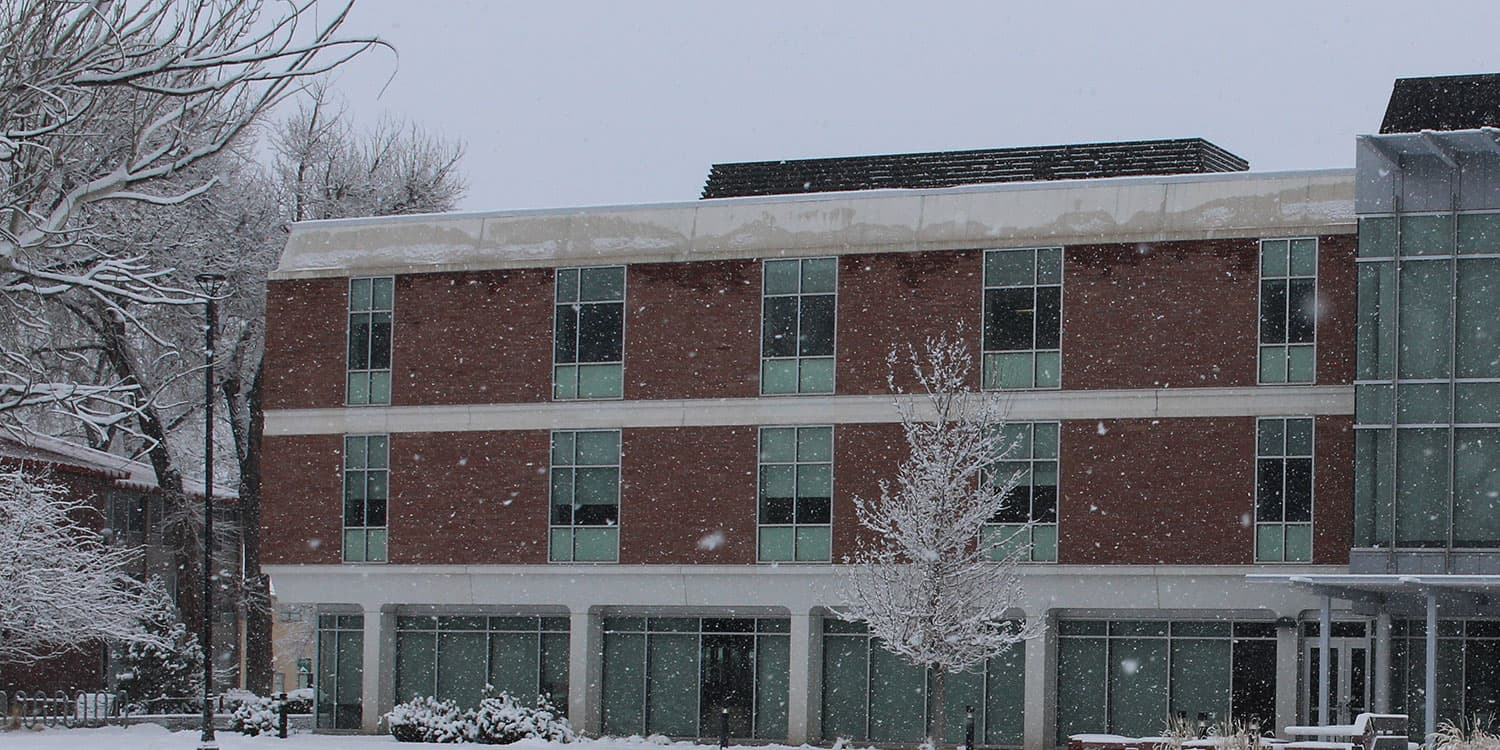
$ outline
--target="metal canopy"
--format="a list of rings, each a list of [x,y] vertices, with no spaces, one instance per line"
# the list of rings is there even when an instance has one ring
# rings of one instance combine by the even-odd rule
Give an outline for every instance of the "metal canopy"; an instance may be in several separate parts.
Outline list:
[[[1484,600],[1490,593],[1500,593],[1500,575],[1304,574],[1287,573],[1283,574],[1249,574],[1246,579],[1251,582],[1274,583],[1308,589],[1324,597],[1320,613],[1319,649],[1323,653],[1319,665],[1318,685],[1322,695],[1328,695],[1330,675],[1328,659],[1331,600],[1373,601],[1382,606],[1396,598],[1421,597],[1425,606],[1425,695],[1424,718],[1429,740],[1435,730],[1437,689],[1436,677],[1438,617],[1441,599],[1456,597]],[[1320,724],[1328,724],[1327,702],[1320,700]]]

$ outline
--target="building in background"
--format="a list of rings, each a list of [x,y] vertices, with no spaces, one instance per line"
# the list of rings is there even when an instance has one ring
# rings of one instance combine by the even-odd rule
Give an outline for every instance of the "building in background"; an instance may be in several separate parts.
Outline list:
[[[1444,262],[1450,282],[1487,276],[1456,265],[1500,253],[1500,235],[1449,222],[1471,257],[1423,250],[1428,266],[1374,253],[1372,233],[1402,210],[1366,202],[1378,180],[1364,155],[1387,137],[1362,138],[1359,170],[1245,172],[1249,165],[1201,139],[714,166],[702,202],[297,223],[268,289],[264,560],[280,600],[317,618],[314,662],[319,727],[369,730],[393,703],[423,694],[472,703],[487,684],[522,694],[543,693],[589,733],[717,736],[720,709],[728,709],[732,737],[785,741],[918,741],[924,725],[923,675],[830,614],[839,604],[839,564],[862,536],[852,499],[875,495],[902,457],[903,438],[886,389],[887,353],[939,333],[963,332],[980,365],[971,385],[998,393],[1022,448],[1004,467],[1024,472],[998,533],[1028,527],[1032,558],[1021,617],[1043,620],[1046,635],[949,683],[949,729],[958,732],[965,704],[976,707],[980,743],[1044,749],[1079,731],[1154,735],[1171,716],[1254,719],[1267,728],[1407,705],[1417,626],[1369,606],[1369,596],[1331,586],[1377,560],[1407,559],[1365,532],[1402,530],[1400,491],[1425,499],[1450,488],[1467,513],[1496,518],[1493,497],[1469,485],[1492,480],[1490,436],[1424,415],[1407,451],[1452,456],[1451,484],[1371,484],[1380,460],[1400,471],[1400,440],[1381,444],[1366,411],[1386,379],[1385,415],[1424,407],[1441,415],[1500,402],[1455,373],[1367,374],[1373,331],[1408,331],[1371,315],[1369,284],[1396,279],[1416,290]],[[1472,329],[1411,329],[1399,339],[1402,362],[1466,361],[1452,352],[1469,334],[1500,330],[1478,319]],[[1470,639],[1445,638],[1480,659],[1494,614],[1467,592],[1473,607],[1457,625]],[[1452,537],[1409,562],[1429,572],[1465,557]],[[1471,669],[1464,712],[1486,706],[1485,677]],[[1454,159],[1448,136],[1399,136]],[[1447,384],[1448,412],[1427,392]],[[1489,531],[1465,541],[1500,547]]]
[[[79,522],[105,530],[106,543],[141,548],[130,575],[139,581],[159,580],[175,600],[179,582],[178,559],[163,533],[164,503],[151,465],[46,435],[20,433],[0,437],[0,465],[18,466],[30,472],[49,475],[50,480],[63,486],[72,497],[86,500],[98,513]],[[28,665],[0,663],[0,691],[101,690],[115,685],[110,666],[110,645],[101,643],[91,647],[61,651],[55,658]],[[241,668],[242,607],[238,601],[219,601],[214,653],[221,670],[231,673],[230,684],[238,684]],[[215,551],[221,570],[236,571],[240,566],[237,495],[233,489],[218,485],[215,494],[223,515],[217,517],[228,534]],[[203,482],[184,478],[184,485],[191,502],[202,503]],[[184,613],[184,621],[196,633],[197,613]],[[190,553],[189,561],[198,564],[200,550]]]

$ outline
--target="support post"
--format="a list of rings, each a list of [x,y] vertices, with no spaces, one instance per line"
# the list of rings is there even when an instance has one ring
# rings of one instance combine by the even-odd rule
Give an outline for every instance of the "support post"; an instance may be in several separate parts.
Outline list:
[[[569,610],[569,663],[570,675],[567,702],[569,719],[583,734],[598,737],[602,732],[602,707],[600,701],[602,694],[602,665],[603,643],[602,618],[589,612],[585,606]]]
[[[1438,618],[1437,613],[1437,592],[1429,589],[1426,593],[1426,631],[1425,644],[1426,650],[1425,673],[1424,740],[1428,747],[1431,747],[1436,728],[1436,708],[1437,686],[1436,674]]]
[[[204,439],[203,518],[202,534],[203,540],[201,622],[200,644],[204,653],[200,750],[217,750],[215,732],[215,708],[212,700],[214,667],[216,653],[213,634],[214,585],[212,544],[214,533],[213,499],[214,493],[214,378],[215,334],[217,322],[217,298],[227,278],[221,274],[203,273],[195,277],[205,297]]]
[[[813,708],[814,702],[821,699],[821,655],[814,642],[815,638],[821,637],[821,632],[815,635],[813,631],[814,623],[821,627],[821,618],[815,618],[805,611],[794,611],[790,618],[790,659],[788,672],[789,692],[788,732],[787,743],[796,745],[814,741],[816,732],[820,729],[812,726],[814,715]]]
[[[1377,713],[1390,713],[1391,704],[1390,699],[1391,628],[1392,620],[1391,615],[1382,608],[1378,614],[1375,623],[1374,661],[1373,688],[1374,692],[1373,703]]]
[[[1331,596],[1324,595],[1319,616],[1319,672],[1318,676],[1319,704],[1318,722],[1321,727],[1330,725],[1329,714],[1331,699],[1330,678]]]

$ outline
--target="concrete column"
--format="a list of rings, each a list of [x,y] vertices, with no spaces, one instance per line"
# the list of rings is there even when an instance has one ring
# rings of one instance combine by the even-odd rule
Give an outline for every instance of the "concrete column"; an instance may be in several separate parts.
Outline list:
[[[1043,614],[1042,619],[1048,624],[1043,634],[1024,643],[1023,664],[1024,673],[1023,746],[1026,750],[1046,750],[1053,746],[1056,729],[1055,707],[1056,699],[1056,646],[1057,640],[1055,619]]]
[[[602,618],[585,609],[570,611],[568,715],[574,726],[589,736],[598,736],[602,730],[602,659],[603,647]]]
[[[1375,622],[1374,657],[1374,671],[1372,684],[1373,692],[1372,701],[1376,713],[1389,713],[1391,705],[1390,677],[1391,647],[1391,629],[1392,619],[1389,613],[1382,609],[1378,614]]]
[[[1284,627],[1279,624],[1277,630],[1275,700],[1275,726],[1273,730],[1277,736],[1284,736],[1282,732],[1285,726],[1301,724],[1297,711],[1300,655],[1298,631],[1294,620]]]
[[[815,622],[821,627],[821,619],[812,616],[806,612],[793,612],[790,618],[788,720],[788,743],[795,746],[809,742],[815,738],[814,732],[820,732],[820,713],[817,709],[821,702],[821,639],[813,634],[813,626]]]
[[[376,732],[381,716],[392,706],[394,671],[394,622],[388,622],[380,607],[368,608],[363,611],[361,691],[361,729],[367,732]]]

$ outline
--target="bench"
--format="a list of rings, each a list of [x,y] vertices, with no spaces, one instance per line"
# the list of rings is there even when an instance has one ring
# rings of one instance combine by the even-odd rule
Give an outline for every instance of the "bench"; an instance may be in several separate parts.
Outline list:
[[[1409,750],[1407,728],[1408,716],[1400,714],[1360,713],[1353,724],[1320,726],[1308,725],[1297,725],[1285,727],[1285,732],[1288,736],[1329,738],[1316,740],[1299,740],[1286,744],[1287,750]]]

